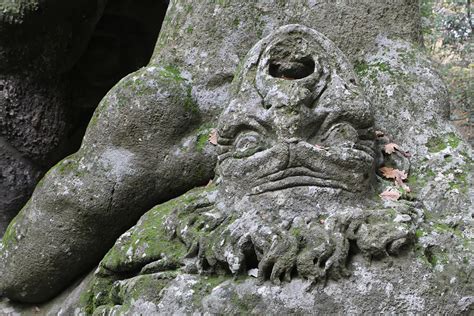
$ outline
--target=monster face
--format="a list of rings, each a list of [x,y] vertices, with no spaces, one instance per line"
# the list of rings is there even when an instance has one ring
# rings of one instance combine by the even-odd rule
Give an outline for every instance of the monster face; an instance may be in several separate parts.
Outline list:
[[[148,214],[153,214],[121,237],[114,251],[110,252],[102,263],[105,272],[116,271],[123,276],[127,269],[147,274],[183,266],[183,270],[209,274],[255,275],[260,282],[270,281],[277,285],[296,277],[313,283],[349,276],[351,271],[348,264],[354,254],[360,252],[367,258],[376,258],[396,254],[412,242],[420,212],[414,206],[400,203],[386,206],[381,202],[373,200],[370,192],[375,160],[373,122],[369,106],[356,84],[351,68],[339,50],[327,39],[315,31],[299,25],[284,26],[261,41],[251,50],[234,84],[235,96],[220,118],[218,126],[218,179],[215,184],[190,191],[182,197],[156,207]],[[185,259],[177,257],[175,249],[186,249]],[[146,240],[146,247],[133,246],[141,240]],[[159,237],[147,238],[149,229]],[[159,232],[160,222],[167,233]]]
[[[355,76],[339,50],[318,33],[304,27],[288,30],[283,29],[258,43],[251,51],[242,71],[237,79],[236,95],[220,118],[218,129],[220,152],[218,170],[221,177],[223,190],[235,196],[255,195],[295,188],[306,190],[310,187],[312,192],[351,193],[366,193],[370,188],[374,161],[372,119],[369,105],[356,84]]]

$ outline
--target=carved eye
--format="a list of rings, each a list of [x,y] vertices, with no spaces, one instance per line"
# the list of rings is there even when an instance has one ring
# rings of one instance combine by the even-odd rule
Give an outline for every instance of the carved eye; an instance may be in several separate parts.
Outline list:
[[[328,131],[323,138],[324,143],[330,145],[340,145],[349,142],[356,143],[358,140],[358,134],[357,130],[349,124],[344,122],[345,123],[339,123],[331,127]]]
[[[246,132],[239,134],[235,141],[234,158],[241,158],[248,157],[256,153],[265,149],[265,144],[261,135],[253,131],[249,131],[251,132]]]

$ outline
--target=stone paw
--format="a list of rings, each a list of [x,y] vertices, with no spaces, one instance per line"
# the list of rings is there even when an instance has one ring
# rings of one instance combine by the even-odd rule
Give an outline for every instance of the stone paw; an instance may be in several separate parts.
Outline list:
[[[269,249],[265,253],[258,265],[258,278],[261,283],[267,279],[268,279],[275,284],[279,284],[283,281],[287,282],[291,281],[291,275],[296,263],[296,258],[298,250],[298,241],[296,237],[291,235],[288,231],[283,231],[278,234],[274,235]]]
[[[403,248],[407,246],[413,241],[415,230],[409,223],[383,222],[375,222],[371,223],[370,221],[367,223],[363,223],[359,228],[356,235],[357,237],[357,245],[363,254],[369,257],[377,257],[393,255],[397,255]]]
[[[349,251],[349,242],[345,236],[338,232],[333,232],[322,226],[309,227],[305,231],[297,260],[297,269],[299,276],[315,282],[319,280],[325,279],[330,275],[334,277],[343,276],[347,275],[346,263]]]
[[[414,240],[416,229],[423,216],[423,211],[415,205],[408,203],[393,203],[393,207],[374,210],[367,210],[354,216],[351,220],[351,227],[348,231],[349,238],[355,241],[358,248],[363,255],[369,258],[374,258],[398,255],[402,250],[410,245]]]

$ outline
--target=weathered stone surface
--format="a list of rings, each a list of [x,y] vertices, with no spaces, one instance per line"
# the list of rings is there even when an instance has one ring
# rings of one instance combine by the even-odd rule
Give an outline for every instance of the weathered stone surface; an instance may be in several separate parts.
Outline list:
[[[349,56],[361,78],[365,92],[374,105],[375,127],[381,129],[394,141],[413,152],[409,185],[413,187],[413,197],[426,203],[428,220],[416,231],[417,241],[414,252],[410,252],[395,260],[390,258],[374,263],[368,268],[364,261],[359,268],[357,254],[348,268],[352,273],[351,277],[334,282],[329,292],[339,305],[332,304],[326,293],[316,297],[315,309],[323,311],[332,310],[371,312],[383,308],[375,298],[387,296],[386,311],[393,307],[402,312],[430,310],[467,311],[472,301],[470,284],[462,281],[468,279],[472,262],[471,242],[472,232],[469,196],[469,177],[462,176],[472,165],[469,148],[457,136],[445,122],[443,114],[448,105],[445,101],[445,91],[432,66],[425,58],[421,49],[412,44],[418,40],[416,1],[404,3],[392,2],[355,3],[351,2],[319,3],[312,1],[303,1],[290,8],[283,2],[277,2],[284,10],[268,10],[268,5],[263,1],[243,3],[207,2],[188,6],[176,0],[171,5],[160,40],[156,48],[154,61],[147,67],[151,72],[160,64],[190,79],[191,93],[207,121],[212,121],[229,99],[230,80],[242,57],[256,40],[290,19],[320,30],[334,40]],[[381,80],[386,79],[396,81],[397,77],[385,72],[386,66],[370,67],[371,76],[365,79],[364,65],[383,58],[390,59],[390,66],[402,70],[409,76],[420,76],[420,80],[406,82],[400,79],[388,91]],[[279,287],[274,286],[274,292],[250,284],[250,291],[259,295],[257,301],[262,302],[258,310],[251,306],[245,310],[258,311],[284,308],[278,299]],[[391,49],[384,42],[416,53],[412,63],[400,54],[385,55]],[[185,276],[173,287],[186,288],[200,276]],[[166,264],[166,260],[161,264],[153,264],[146,269],[150,273]],[[358,23],[343,23],[357,18],[350,15],[365,17]],[[290,286],[302,287],[301,281],[291,281]],[[228,310],[236,310],[242,305],[236,302]],[[145,211],[145,206],[137,205],[137,213]],[[418,118],[432,117],[437,124]],[[192,262],[186,267],[192,272],[195,266]],[[229,296],[218,294],[226,300],[233,294],[228,290]],[[164,307],[180,309],[184,305],[178,305]],[[224,310],[214,305],[206,309]],[[127,312],[127,306],[118,306],[123,312]],[[153,95],[155,90],[151,89],[144,94]],[[353,298],[350,305],[345,303],[348,297]],[[198,304],[193,306],[194,311],[201,310]],[[108,297],[109,292],[105,290],[101,297]],[[212,34],[205,38],[195,34]],[[91,306],[102,306],[100,300]],[[265,301],[261,293],[269,293]],[[357,37],[359,31],[367,36]],[[132,301],[129,296],[121,301]],[[205,301],[198,295],[196,301]],[[384,32],[388,38],[379,37]],[[142,99],[143,94],[132,99]],[[223,23],[217,23],[217,15]],[[150,75],[150,83],[156,80]],[[96,135],[108,135],[98,131]],[[396,114],[407,112],[403,117]],[[392,88],[400,93],[393,94]]]
[[[192,2],[181,0],[171,1],[157,44],[152,61],[160,64],[176,66],[191,73],[193,80],[194,92],[201,108],[211,112],[214,120],[229,100],[228,87],[240,62],[255,43],[282,25],[296,23],[316,29],[335,43],[348,57],[350,61],[354,62],[373,49],[378,34],[385,34],[391,38],[400,38],[407,41],[421,43],[422,39],[421,34],[418,4],[417,0],[391,1],[323,1],[313,0],[277,1],[262,0],[252,1],[220,1]]]
[[[469,277],[473,258],[470,240],[472,233],[466,213],[446,212],[441,218],[435,211],[424,208],[421,194],[412,201],[378,202],[370,192],[383,190],[385,183],[365,185],[355,172],[373,171],[373,164],[398,163],[377,156],[371,137],[364,139],[373,156],[365,167],[354,168],[355,173],[343,170],[344,162],[336,169],[330,168],[340,155],[351,156],[344,148],[357,148],[363,129],[372,127],[371,114],[360,90],[349,82],[353,75],[343,58],[330,59],[327,55],[341,56],[337,49],[327,49],[313,69],[321,69],[299,79],[306,62],[317,41],[298,41],[300,27],[290,26],[261,41],[249,54],[235,83],[237,96],[223,113],[218,126],[219,159],[217,184],[189,192],[181,197],[154,208],[143,216],[133,228],[121,236],[103,260],[87,293],[89,299],[82,308],[108,314],[191,312],[224,313],[298,313],[327,312],[363,314],[377,312],[416,313],[434,311],[464,313],[469,311],[473,302]],[[159,291],[153,291],[153,286],[143,288],[138,281],[147,278],[162,280],[165,274],[168,281],[160,281]],[[315,101],[304,92],[305,84],[320,93]],[[305,166],[324,169],[326,177],[314,176]],[[326,130],[342,132],[339,137],[317,138]],[[358,128],[354,135],[349,128],[336,123],[341,121],[341,112],[345,121]],[[350,189],[337,187],[330,176],[332,172]],[[445,149],[455,150],[460,145],[451,140]],[[278,151],[279,140],[292,139]],[[221,276],[190,276],[198,272]],[[229,272],[240,276],[240,281],[231,279]],[[178,272],[177,278],[169,282],[170,274]],[[345,204],[345,190],[352,205]],[[269,190],[254,190],[263,187],[270,182]],[[113,299],[116,292],[122,295],[119,301]],[[247,274],[258,277],[258,281],[247,278]],[[450,223],[443,222],[450,216],[455,216]],[[311,150],[299,159],[306,147]],[[401,169],[411,169],[402,162]],[[319,115],[325,119],[311,121]],[[129,279],[123,275],[138,275]],[[415,247],[407,248],[413,241]],[[300,172],[287,174],[291,170]],[[355,202],[354,196],[361,195]]]
[[[0,283],[0,290],[13,299],[31,302],[43,301],[55,295],[78,276],[88,271],[103,255],[121,233],[141,216],[143,210],[178,193],[208,181],[213,171],[213,151],[199,146],[200,126],[199,113],[189,93],[189,87],[185,79],[171,69],[156,67],[144,69],[122,80],[101,103],[90,125],[79,152],[65,159],[49,172],[38,185],[30,201],[10,225],[2,241],[0,270],[4,273]],[[134,99],[138,94],[144,96],[139,100]],[[154,94],[146,94],[152,90]]]
[[[22,157],[18,152],[2,139],[0,137],[0,160],[3,162],[0,176],[2,180],[0,183],[0,208],[3,212],[0,212],[0,230],[5,231],[7,224],[17,214],[16,210],[22,207],[25,201],[23,197],[28,195],[30,192],[30,188],[34,186],[41,174],[41,170],[31,165],[29,161]],[[24,170],[20,174],[18,170]]]
[[[369,192],[380,191],[385,183],[370,182],[374,177],[358,178],[357,172],[374,172],[374,164],[378,163],[374,139],[364,132],[373,122],[363,93],[351,79],[355,76],[339,51],[318,33],[299,26],[287,26],[267,37],[252,49],[235,83],[237,96],[221,116],[217,129],[219,153],[216,184],[191,191],[180,197],[158,206],[146,213],[134,227],[120,237],[101,263],[83,296],[80,310],[98,314],[168,313],[172,312],[243,313],[303,313],[322,312],[353,313],[386,312],[411,313],[437,311],[459,313],[468,311],[472,300],[469,294],[472,287],[465,277],[469,275],[472,253],[467,242],[470,233],[442,224],[429,213],[425,214],[422,200],[382,202]],[[369,152],[364,162],[351,173],[338,158],[344,156],[352,167],[357,161],[355,149]],[[307,60],[317,60],[314,69],[321,69],[298,79]],[[336,177],[350,187],[334,186]],[[258,190],[267,183],[272,183],[271,190]],[[325,172],[316,174],[310,168],[323,168]],[[331,169],[331,163],[339,163],[339,169]],[[303,93],[306,86],[310,92],[323,92],[314,94]],[[321,137],[328,130],[333,137]],[[350,134],[350,125],[359,128]],[[341,129],[341,119],[349,125]],[[451,288],[444,287],[447,277]],[[232,280],[230,274],[240,276]],[[258,281],[246,276],[258,277]]]
[[[54,150],[62,158],[63,140],[67,130],[66,102],[65,85],[58,75],[71,67],[83,51],[94,27],[102,12],[105,1],[75,1],[73,5],[55,1],[21,0],[23,1],[0,1],[0,138],[11,150],[3,152],[0,162],[0,168],[8,171],[9,177],[2,178],[3,185],[0,192],[2,196],[13,195],[14,198],[1,199],[0,204],[0,236],[4,232],[9,222],[27,200],[39,178],[51,165],[48,161],[58,161],[58,157],[54,157]],[[22,164],[10,164],[11,160],[22,155]],[[25,176],[30,180],[24,181]]]
[[[78,149],[88,121],[101,98],[123,76],[148,63],[167,5],[162,1],[143,1],[139,4],[131,4],[127,1],[75,1],[71,2],[51,1],[22,1],[0,1],[0,138],[11,150],[2,152],[0,170],[8,170],[8,176],[4,176],[0,190],[0,212],[0,237],[4,232],[8,224],[30,197],[34,187],[42,175],[59,160]],[[9,164],[22,155],[22,164]],[[22,180],[26,176],[28,181]]]

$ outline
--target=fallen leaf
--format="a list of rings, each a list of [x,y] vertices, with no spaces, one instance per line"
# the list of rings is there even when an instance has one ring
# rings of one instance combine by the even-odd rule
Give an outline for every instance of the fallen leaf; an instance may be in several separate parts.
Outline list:
[[[396,151],[401,151],[399,146],[397,144],[393,143],[389,143],[384,146],[384,149],[385,153],[390,154],[394,153]]]
[[[209,142],[213,145],[217,145],[217,131],[216,129],[212,129],[209,135]]]
[[[385,134],[381,131],[375,131],[376,138],[377,137],[383,137]]]
[[[404,157],[409,158],[413,155],[408,151],[403,151],[400,147],[400,146],[394,143],[389,143],[384,146],[384,149],[385,153],[390,154],[394,153],[396,151],[402,154]]]
[[[394,201],[396,201],[400,198],[401,194],[397,190],[391,189],[387,189],[379,195],[382,199]]]
[[[396,180],[397,178],[401,180],[406,180],[408,176],[405,171],[388,167],[383,167],[379,169],[382,174],[385,178],[391,179],[395,179]]]
[[[408,175],[405,171],[388,167],[383,167],[379,169],[383,176],[388,179],[394,179],[395,184],[399,187],[400,187],[406,192],[411,192],[411,191],[410,187],[403,182],[403,181],[407,179]]]

